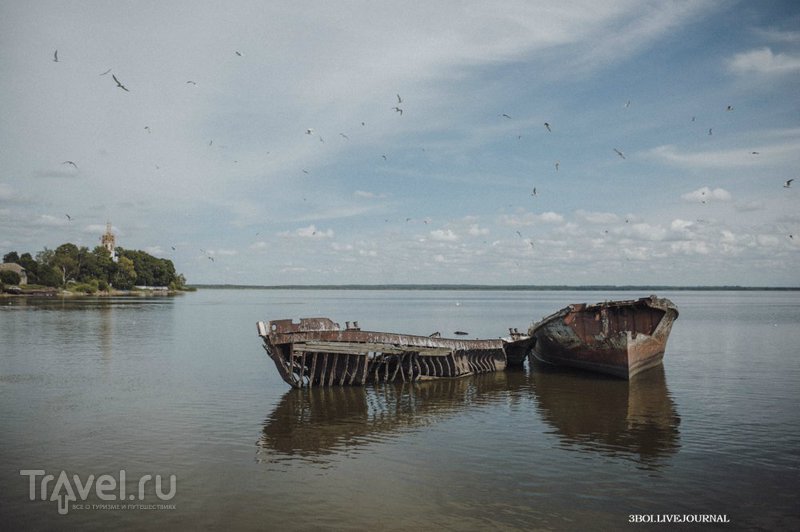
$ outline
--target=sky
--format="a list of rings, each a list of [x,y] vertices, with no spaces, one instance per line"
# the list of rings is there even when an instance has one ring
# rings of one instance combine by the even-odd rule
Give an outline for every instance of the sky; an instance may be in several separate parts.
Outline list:
[[[0,3],[0,252],[34,253],[67,242],[94,248],[109,221],[120,245],[170,259],[190,283],[285,284],[696,285],[800,286],[800,179],[800,153],[800,3],[793,1],[441,1],[68,1],[10,0]]]

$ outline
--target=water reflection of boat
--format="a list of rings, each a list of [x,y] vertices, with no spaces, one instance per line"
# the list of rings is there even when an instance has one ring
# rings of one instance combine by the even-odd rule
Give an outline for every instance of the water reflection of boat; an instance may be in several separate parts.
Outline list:
[[[534,395],[543,419],[554,428],[564,443],[611,454],[623,453],[637,455],[643,463],[654,463],[660,458],[674,454],[680,446],[678,425],[680,420],[667,388],[663,366],[639,374],[628,381],[604,378],[593,374],[558,368],[539,368],[531,373]]]
[[[661,364],[669,335],[674,321],[678,316],[677,308],[670,300],[652,296],[636,300],[610,301],[591,305],[583,304],[570,305],[532,325],[527,333],[536,340],[530,355],[536,361],[557,365],[569,366],[629,379],[638,373]]]
[[[503,339],[457,339],[443,338],[438,335],[424,336],[361,330],[356,322],[343,328],[328,318],[304,318],[297,322],[287,319],[257,323],[257,328],[267,354],[274,362],[283,380],[295,388],[353,385],[395,382],[410,382],[442,378],[451,378],[504,370],[508,364],[507,351],[512,354],[512,362],[521,365],[522,357],[515,354],[527,352],[529,338],[511,330],[511,337]]]
[[[484,374],[465,379],[445,379],[415,383],[400,383],[374,387],[335,387],[295,389],[287,391],[265,421],[258,446],[264,450],[276,451],[281,454],[318,457],[384,440],[405,430],[412,430],[432,424],[442,419],[478,405],[501,401],[520,400],[529,383],[527,374],[519,370]]]

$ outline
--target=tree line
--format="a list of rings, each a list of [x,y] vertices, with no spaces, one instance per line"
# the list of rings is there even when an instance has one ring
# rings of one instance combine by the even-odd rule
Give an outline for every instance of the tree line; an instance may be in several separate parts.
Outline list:
[[[109,251],[102,246],[97,246],[91,251],[85,246],[79,247],[71,243],[65,243],[54,249],[45,248],[34,256],[27,252],[20,255],[15,251],[3,255],[3,263],[17,263],[26,270],[28,284],[65,288],[77,283],[86,287],[85,291],[114,289],[127,290],[137,286],[164,286],[177,291],[185,288],[186,280],[182,274],[177,273],[171,260],[158,258],[140,250],[128,250],[121,248],[116,248],[117,261],[113,260]],[[15,272],[2,272],[6,274]]]

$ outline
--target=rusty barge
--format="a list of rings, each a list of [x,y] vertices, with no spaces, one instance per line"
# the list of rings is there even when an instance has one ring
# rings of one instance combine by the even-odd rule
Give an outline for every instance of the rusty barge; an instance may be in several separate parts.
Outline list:
[[[530,348],[531,338],[511,329],[509,338],[487,339],[457,339],[443,338],[436,333],[430,336],[423,336],[361,330],[357,322],[346,322],[344,329],[328,318],[303,318],[298,322],[288,319],[257,323],[257,328],[267,354],[274,362],[282,379],[294,388],[360,385],[393,382],[411,382],[443,378],[452,378],[504,370],[509,365],[521,365]]]
[[[567,366],[593,371],[627,379],[643,371],[661,364],[669,335],[673,324],[678,315],[677,307],[668,299],[652,296],[636,300],[614,301],[592,304],[578,304],[570,305],[532,325],[527,332],[534,342],[529,355],[532,360],[549,364]]]

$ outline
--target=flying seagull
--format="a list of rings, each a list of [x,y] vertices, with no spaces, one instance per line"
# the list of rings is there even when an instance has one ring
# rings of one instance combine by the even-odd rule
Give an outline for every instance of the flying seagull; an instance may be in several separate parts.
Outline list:
[[[712,129],[714,128],[709,128],[708,133],[709,136],[713,135],[712,134]]]
[[[544,125],[548,131],[549,132],[551,132],[551,127],[549,123],[547,122],[545,122]]]
[[[504,117],[508,119],[511,119],[511,117],[507,114],[504,113],[498,116]]]
[[[72,221],[72,217],[69,214],[65,214],[65,215],[68,219],[68,221]]]
[[[559,171],[560,163],[559,161],[556,161],[555,166],[555,168],[557,172]]]
[[[54,56],[53,61],[55,62],[59,62],[58,55],[58,53],[57,48],[54,52]]]
[[[236,55],[241,57],[242,55],[239,51],[235,51],[235,53]]]
[[[402,117],[403,111],[403,109],[396,106],[392,108],[394,110],[400,114]]]
[[[625,108],[629,108],[631,104],[631,101],[629,100],[627,100],[626,104],[624,106]]]
[[[789,188],[794,180],[794,178],[787,180],[783,186],[785,187],[783,188]]]
[[[62,164],[67,164],[71,165],[77,169],[77,164],[70,160],[68,160],[61,163]]]
[[[733,110],[733,106],[729,105],[726,107],[726,111],[731,111]]]
[[[310,135],[312,135],[314,133],[314,129],[312,128],[308,128],[307,130],[306,128],[305,134]]]
[[[533,187],[533,189],[531,195],[531,196],[535,197],[537,195],[537,191],[536,187]]]
[[[349,138],[346,134],[342,133],[340,133],[340,136],[344,138],[345,139],[349,140]]]
[[[397,96],[398,104],[402,103],[402,99],[400,95],[399,94],[395,95]]]
[[[615,148],[612,150],[619,156],[623,159],[626,159],[625,155],[619,150]]]
[[[112,69],[110,68],[104,72],[100,74],[99,75],[99,76],[103,76],[108,74]]]
[[[150,126],[145,126],[144,129],[149,133],[151,133],[151,131],[149,127]]]
[[[188,84],[196,85],[196,82],[191,80],[186,81],[187,85]]]
[[[114,74],[112,74],[112,77],[115,82],[116,82],[117,86],[118,87],[126,91],[127,92],[129,92],[129,90],[116,78]]]

